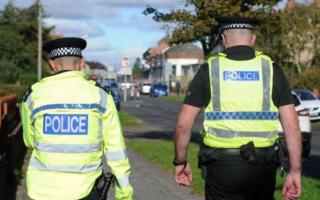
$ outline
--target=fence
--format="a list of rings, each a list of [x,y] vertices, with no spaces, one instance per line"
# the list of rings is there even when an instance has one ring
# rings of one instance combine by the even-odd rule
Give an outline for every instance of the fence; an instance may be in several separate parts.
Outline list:
[[[17,105],[17,96],[13,94],[0,97],[0,199],[5,199],[10,191],[15,189],[11,186],[15,184],[16,179],[15,175],[15,171],[19,171],[23,161],[25,149],[23,144],[21,128],[21,123],[19,109]]]

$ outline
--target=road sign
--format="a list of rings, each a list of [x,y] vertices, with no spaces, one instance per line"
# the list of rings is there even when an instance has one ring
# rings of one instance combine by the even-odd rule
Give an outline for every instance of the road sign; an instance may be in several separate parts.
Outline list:
[[[120,63],[121,67],[119,73],[121,75],[132,75],[132,70],[129,66],[130,63],[129,58],[124,57],[124,58],[121,59]]]
[[[121,67],[125,68],[129,67],[129,58],[124,57],[124,58],[121,59],[120,64],[121,62]]]

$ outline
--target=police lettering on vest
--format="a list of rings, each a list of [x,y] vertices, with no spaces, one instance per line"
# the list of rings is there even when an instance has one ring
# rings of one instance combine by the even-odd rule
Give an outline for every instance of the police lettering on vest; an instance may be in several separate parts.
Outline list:
[[[44,117],[43,133],[46,134],[69,135],[87,135],[88,133],[88,115],[80,114],[45,114]]]
[[[260,79],[259,72],[257,71],[223,71],[223,80],[226,81],[259,81]]]

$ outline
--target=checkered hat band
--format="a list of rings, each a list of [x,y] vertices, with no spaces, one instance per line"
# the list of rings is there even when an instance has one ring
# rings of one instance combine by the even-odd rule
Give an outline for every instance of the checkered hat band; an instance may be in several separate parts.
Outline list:
[[[222,24],[221,28],[224,30],[229,29],[252,29],[255,27],[251,24],[245,23],[229,23],[227,24]]]
[[[61,48],[54,49],[49,53],[49,57],[50,59],[58,57],[67,56],[76,56],[81,57],[82,55],[82,50],[80,48],[70,47],[63,47]]]

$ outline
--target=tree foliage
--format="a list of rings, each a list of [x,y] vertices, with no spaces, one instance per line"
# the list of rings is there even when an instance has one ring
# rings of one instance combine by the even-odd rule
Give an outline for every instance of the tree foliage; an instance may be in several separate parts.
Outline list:
[[[135,78],[141,78],[142,76],[142,65],[141,60],[138,56],[135,60],[135,61],[133,65],[132,72],[132,76]]]
[[[20,76],[26,78],[27,74],[36,74],[37,64],[37,53],[38,45],[37,47],[38,35],[38,11],[39,5],[37,1],[34,4],[27,8],[18,8],[10,1],[0,13],[0,71],[1,69],[0,81],[3,82],[14,83],[20,80]],[[43,26],[43,38],[45,41],[49,39],[49,34],[52,28]],[[37,77],[35,76],[29,75],[29,77]]]
[[[170,43],[181,43],[198,41],[201,43],[203,50],[205,56],[209,55],[214,48],[214,44],[217,33],[217,23],[214,18],[217,16],[234,15],[248,16],[259,17],[261,12],[265,13],[273,11],[272,7],[280,0],[269,0],[265,1],[259,0],[184,0],[184,6],[181,8],[175,9],[167,13],[163,13],[152,7],[147,7],[144,12],[145,15],[153,15],[153,19],[158,22],[164,24],[166,28],[168,28],[171,34]]]
[[[315,68],[315,64],[319,58],[320,54],[320,15],[319,8],[312,6],[298,6],[293,9],[287,10],[281,13],[280,28],[281,26],[282,32],[283,49],[287,54],[287,58],[285,61],[288,63],[293,63],[297,71],[300,75],[304,70]]]

